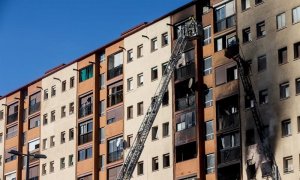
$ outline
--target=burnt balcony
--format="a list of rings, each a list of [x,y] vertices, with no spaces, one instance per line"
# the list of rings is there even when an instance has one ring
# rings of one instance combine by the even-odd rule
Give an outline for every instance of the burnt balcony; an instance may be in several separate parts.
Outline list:
[[[79,140],[78,144],[81,145],[92,141],[92,132],[89,132],[89,133],[82,135],[79,136]]]
[[[93,104],[91,103],[84,105],[79,108],[79,118],[81,118],[89,115],[93,113]]]
[[[122,159],[123,157],[123,149],[122,149],[115,151],[108,154],[108,163],[111,163]]]
[[[215,32],[219,32],[231,27],[236,25],[235,15],[233,15],[228,17],[227,17],[216,22],[215,27]]]
[[[122,64],[118,66],[108,70],[108,80],[118,76],[122,74],[123,72],[123,64]]]
[[[115,105],[122,102],[123,100],[123,90],[121,90],[117,92],[112,94],[108,95],[108,107]]]
[[[38,102],[34,104],[29,106],[29,114],[32,114],[36,112],[40,111],[40,104],[42,103]]]
[[[227,148],[219,150],[219,164],[224,164],[229,163],[235,161],[239,161],[241,157],[240,150],[240,146],[236,146],[236,147]]]
[[[13,114],[8,115],[7,120],[7,124],[13,123],[13,122],[17,121],[18,117],[18,112],[14,112]]]
[[[180,68],[176,69],[175,74],[175,80],[178,81],[184,80],[195,76],[195,63],[193,62],[189,64],[187,64],[186,66],[178,67]]]
[[[179,146],[183,144],[189,143],[195,141],[196,141],[196,128],[195,126],[181,131],[176,132],[175,135],[175,146]]]
[[[239,54],[239,46],[238,42],[235,42],[235,43],[228,45],[227,49],[225,51],[225,57],[226,57],[230,59],[231,59],[235,56]]]
[[[188,96],[181,98],[176,99],[175,102],[175,107],[176,111],[184,110],[185,109],[195,107],[195,95],[188,95]]]
[[[239,118],[239,114],[238,113],[234,113],[236,114],[224,115],[220,116],[218,119],[218,131],[220,132],[227,131],[233,129],[238,128],[240,124]]]

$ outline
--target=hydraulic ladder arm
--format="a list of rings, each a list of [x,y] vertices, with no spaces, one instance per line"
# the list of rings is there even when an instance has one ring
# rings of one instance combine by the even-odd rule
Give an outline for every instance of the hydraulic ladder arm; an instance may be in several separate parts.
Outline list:
[[[275,160],[273,152],[271,150],[270,145],[265,134],[264,129],[264,124],[263,124],[260,112],[258,108],[258,104],[255,95],[250,77],[250,65],[240,56],[239,51],[239,45],[238,43],[234,43],[228,47],[225,53],[226,57],[234,60],[237,64],[239,75],[243,85],[245,94],[253,101],[253,106],[250,108],[252,115],[261,144],[261,145],[264,155],[267,159],[267,160],[271,162],[272,166],[272,180],[280,180],[280,175],[278,171],[278,167]]]
[[[194,18],[190,18],[190,20],[185,24],[181,30],[178,38],[172,51],[172,53],[165,71],[163,76],[154,95],[151,103],[145,115],[138,131],[132,145],[126,158],[121,168],[117,177],[117,180],[126,180],[130,179],[132,175],[139,158],[143,150],[146,139],[149,133],[160,107],[165,92],[167,91],[168,85],[171,79],[176,66],[181,56],[184,51],[187,41],[192,40],[200,36],[200,25],[196,22]]]

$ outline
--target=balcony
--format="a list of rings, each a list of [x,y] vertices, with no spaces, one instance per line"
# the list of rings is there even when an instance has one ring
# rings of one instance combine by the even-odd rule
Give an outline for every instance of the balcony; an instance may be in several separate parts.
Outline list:
[[[224,164],[234,161],[239,161],[241,157],[240,150],[240,146],[235,146],[237,147],[233,147],[219,150],[219,164]]]
[[[92,132],[89,132],[89,133],[82,135],[79,136],[79,140],[78,144],[81,145],[92,141]]]
[[[40,111],[40,104],[42,103],[38,102],[32,105],[30,105],[29,110],[29,114],[33,114],[34,113]]]
[[[108,163],[111,163],[119,160],[123,158],[123,149],[122,149],[120,150],[119,150],[112,152],[108,154]]]
[[[181,68],[176,69],[175,74],[175,80],[178,81],[184,80],[195,76],[195,63],[193,63],[195,62],[191,63],[185,66],[179,67]]]
[[[219,32],[231,27],[236,25],[235,16],[236,15],[232,15],[232,16],[227,17],[216,22],[215,29],[216,32]]]
[[[224,115],[218,118],[218,131],[221,132],[230,130],[236,128],[238,128],[240,124],[239,119],[239,114],[237,113],[229,115]]]
[[[108,107],[115,105],[122,102],[123,100],[123,91],[121,90],[117,92],[112,94],[108,95]]]
[[[13,122],[17,121],[18,117],[18,112],[14,112],[13,114],[8,115],[7,120],[7,124],[13,123]]]
[[[120,75],[123,73],[123,64],[120,65],[109,70],[108,71],[108,80]]]
[[[179,146],[183,144],[189,143],[195,141],[196,141],[196,128],[195,126],[181,131],[176,132],[175,135],[175,146]]]
[[[79,118],[81,118],[89,115],[93,113],[93,108],[92,110],[93,105],[91,102],[90,104],[84,105],[79,108]]]
[[[183,98],[179,98],[175,100],[175,107],[176,111],[178,111],[193,107],[195,107],[195,95],[190,95],[188,96]]]

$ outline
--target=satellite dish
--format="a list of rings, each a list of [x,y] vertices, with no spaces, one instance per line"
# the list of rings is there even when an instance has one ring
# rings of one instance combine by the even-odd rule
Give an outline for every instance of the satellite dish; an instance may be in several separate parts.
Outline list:
[[[192,81],[194,81],[193,78],[190,78],[188,85],[188,88],[191,89],[193,85],[194,82]]]

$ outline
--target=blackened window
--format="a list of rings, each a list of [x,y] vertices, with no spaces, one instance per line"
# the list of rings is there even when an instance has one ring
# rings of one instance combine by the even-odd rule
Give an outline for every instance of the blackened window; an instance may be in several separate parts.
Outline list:
[[[288,62],[287,57],[287,47],[285,47],[278,50],[278,62],[279,64],[283,64]]]

